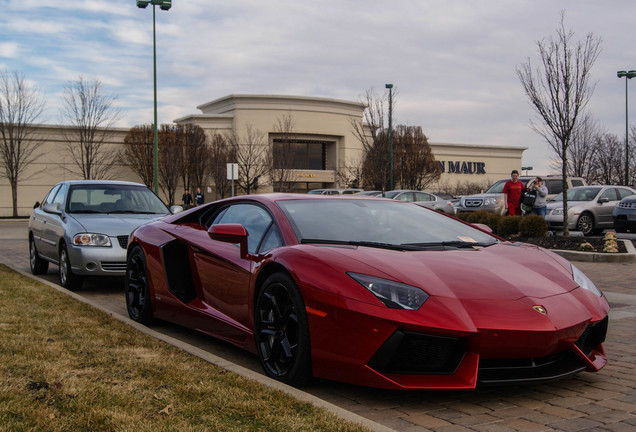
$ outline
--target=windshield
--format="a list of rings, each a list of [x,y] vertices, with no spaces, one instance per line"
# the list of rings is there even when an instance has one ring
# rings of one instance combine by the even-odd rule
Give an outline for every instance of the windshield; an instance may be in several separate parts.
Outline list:
[[[163,202],[150,190],[145,186],[110,184],[91,184],[89,185],[75,185],[71,186],[67,203],[67,212],[76,214],[81,213],[123,213],[146,214],[170,214],[170,212]]]
[[[583,187],[581,188],[574,188],[568,189],[567,193],[567,197],[568,201],[590,201],[594,200],[599,193],[601,188],[591,188]],[[552,201],[563,201],[563,193],[561,193],[552,198]]]
[[[278,202],[291,224],[299,241],[307,243],[339,243],[352,244],[369,243],[387,245],[437,245],[442,244],[489,245],[499,242],[495,237],[453,219],[416,205],[396,201],[357,199],[321,200],[286,200]]]

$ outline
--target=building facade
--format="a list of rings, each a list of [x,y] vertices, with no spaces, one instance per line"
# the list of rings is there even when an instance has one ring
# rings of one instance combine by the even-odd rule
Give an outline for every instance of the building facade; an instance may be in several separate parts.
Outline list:
[[[323,187],[338,187],[338,169],[362,157],[362,145],[354,132],[353,123],[362,121],[365,106],[361,103],[327,98],[269,95],[230,95],[198,106],[199,114],[193,114],[176,119],[174,123],[199,125],[211,138],[216,134],[236,137],[240,143],[252,132],[264,137],[260,145],[269,146],[284,138],[286,131],[280,128],[286,119],[291,120],[294,151],[301,161],[290,179],[295,185],[294,191],[301,192]],[[440,143],[430,142],[433,153],[442,170],[441,178],[430,190],[447,190],[458,183],[472,183],[487,184],[509,176],[511,169],[521,170],[523,147]],[[39,142],[38,158],[28,167],[18,185],[18,215],[29,216],[35,201],[41,200],[49,189],[57,182],[78,177],[64,137],[70,127],[55,125],[37,125],[32,139]],[[11,189],[6,179],[0,185],[0,217],[12,216]],[[119,152],[129,129],[120,128],[112,131],[106,144],[108,151]],[[132,181],[141,181],[125,164],[119,164],[113,171],[111,178]],[[214,199],[214,189],[211,184],[203,186],[207,201]],[[273,189],[264,180],[257,193],[269,192]]]

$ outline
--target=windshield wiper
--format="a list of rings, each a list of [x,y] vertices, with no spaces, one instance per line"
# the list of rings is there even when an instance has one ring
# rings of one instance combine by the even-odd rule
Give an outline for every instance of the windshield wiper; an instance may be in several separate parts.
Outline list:
[[[337,240],[315,239],[302,239],[301,244],[316,244],[356,246],[377,248],[393,250],[404,251],[422,250],[425,249],[418,245],[399,244],[365,241],[345,241]]]
[[[411,246],[428,247],[433,248],[438,247],[447,248],[445,247],[456,248],[466,248],[485,247],[493,245],[497,243],[497,242],[488,243],[468,242],[456,240],[454,241],[431,242],[421,243],[410,243],[405,245]]]

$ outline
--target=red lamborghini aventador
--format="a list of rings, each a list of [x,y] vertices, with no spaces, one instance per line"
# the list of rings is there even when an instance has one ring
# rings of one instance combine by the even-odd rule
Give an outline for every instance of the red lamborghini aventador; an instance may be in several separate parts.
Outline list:
[[[281,194],[236,197],[215,202],[142,226],[132,234],[127,252],[126,304],[131,318],[146,324],[156,317],[226,340],[258,355],[267,376],[298,386],[315,377],[389,389],[471,389],[477,385],[538,381],[558,378],[582,371],[598,371],[607,363],[603,345],[607,330],[609,306],[601,291],[575,266],[550,251],[532,245],[509,242],[463,222],[416,205],[379,198]]]

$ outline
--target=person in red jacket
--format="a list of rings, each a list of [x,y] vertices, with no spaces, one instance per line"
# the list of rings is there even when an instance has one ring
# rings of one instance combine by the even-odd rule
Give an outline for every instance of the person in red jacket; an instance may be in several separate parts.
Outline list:
[[[504,203],[509,215],[522,215],[521,210],[521,197],[524,186],[522,182],[518,180],[519,173],[516,169],[511,172],[511,180],[507,181],[503,188],[504,198]]]

